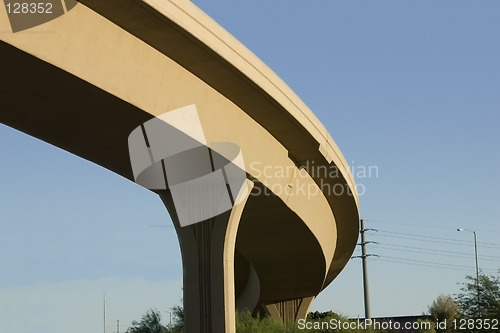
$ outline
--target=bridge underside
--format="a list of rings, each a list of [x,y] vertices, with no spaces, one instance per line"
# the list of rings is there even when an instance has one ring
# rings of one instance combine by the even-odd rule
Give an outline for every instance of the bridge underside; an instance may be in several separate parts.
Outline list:
[[[184,270],[184,298],[187,322],[195,322],[186,332],[234,331],[234,307],[267,314],[285,323],[290,323],[305,315],[313,298],[336,277],[348,260],[357,241],[358,219],[356,198],[351,195],[330,196],[319,191],[316,195],[302,195],[292,186],[292,182],[316,189],[323,183],[351,188],[353,184],[342,175],[334,179],[323,179],[298,168],[308,162],[329,167],[333,162],[320,151],[327,142],[319,144],[295,119],[282,110],[282,106],[220,58],[183,32],[170,26],[163,34],[182,47],[162,50],[159,32],[163,20],[144,21],[152,12],[143,10],[142,3],[126,0],[115,10],[116,1],[87,1],[81,1],[104,12],[109,19],[126,28],[128,32],[122,30],[80,4],[70,13],[76,22],[89,22],[85,29],[99,31],[99,38],[89,41],[87,35],[78,35],[83,29],[69,20],[55,22],[51,27],[59,32],[75,29],[70,41],[42,34],[45,44],[22,39],[31,37],[22,35],[16,48],[17,40],[0,38],[0,73],[0,122],[106,168],[129,180],[134,181],[129,157],[128,136],[136,128],[157,115],[180,105],[195,104],[200,107],[200,117],[205,127],[208,140],[236,142],[245,153],[245,162],[258,161],[260,166],[278,166],[293,171],[289,177],[267,177],[259,170],[247,170],[253,191],[243,204],[201,226],[180,227],[168,192],[158,192],[170,213],[180,239]],[[100,57],[78,54],[78,46],[85,50],[100,39],[104,42],[118,41]],[[263,190],[273,184],[289,189],[293,195],[287,196]],[[116,76],[96,70],[99,66],[110,69]],[[69,54],[46,54],[47,48]],[[173,61],[158,51],[171,53]],[[135,20],[122,19],[135,14]],[[120,52],[121,46],[131,54]],[[89,62],[82,69],[82,61]]]
[[[0,52],[3,61],[0,69],[3,78],[0,82],[0,122],[111,170],[132,181],[127,137],[134,128],[152,118],[150,114],[54,66],[40,60],[5,43],[0,41]],[[237,235],[235,268],[235,297],[241,295],[248,283],[250,265],[258,276],[257,301],[250,310],[273,312],[265,307],[270,305],[286,303],[290,300],[308,298],[319,293],[323,285],[326,268],[324,264],[309,259],[324,255],[314,236],[300,218],[289,209],[280,198],[273,195],[250,196],[242,216]],[[274,315],[276,319],[294,321],[301,306],[294,306],[291,311],[296,314],[287,316],[284,309]],[[263,184],[256,183],[263,194]]]

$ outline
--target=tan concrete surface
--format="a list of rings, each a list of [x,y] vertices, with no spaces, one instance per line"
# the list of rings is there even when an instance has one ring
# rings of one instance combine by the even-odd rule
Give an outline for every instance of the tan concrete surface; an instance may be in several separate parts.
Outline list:
[[[0,83],[0,122],[4,123],[100,165],[128,179],[133,180],[127,148],[127,137],[132,130],[150,118],[183,106],[193,104],[197,106],[208,142],[226,141],[238,144],[244,153],[247,173],[255,186],[242,211],[235,243],[229,239],[223,242],[226,250],[233,244],[238,254],[235,258],[234,298],[242,293],[252,267],[259,279],[258,302],[278,319],[287,322],[305,314],[312,299],[335,278],[348,261],[356,243],[359,226],[356,194],[335,195],[321,191],[321,185],[342,185],[354,192],[355,185],[346,162],[329,134],[313,114],[281,80],[249,51],[191,3],[186,1],[84,0],[65,15],[37,27],[13,34],[10,30],[4,7],[0,6],[0,51],[2,79]],[[311,175],[298,167],[310,162],[318,166],[337,167],[341,172],[338,178]],[[231,331],[235,308],[231,304],[224,320],[227,333]],[[228,297],[225,287],[220,287],[220,297]],[[266,189],[271,189],[269,196],[255,194]],[[232,273],[226,270],[224,275],[227,279]]]

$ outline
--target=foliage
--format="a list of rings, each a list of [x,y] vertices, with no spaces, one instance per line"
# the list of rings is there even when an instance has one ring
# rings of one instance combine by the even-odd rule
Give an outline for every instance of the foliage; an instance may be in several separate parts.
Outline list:
[[[473,318],[481,317],[486,318],[500,318],[500,278],[481,274],[479,276],[479,288],[476,286],[476,278],[471,276],[466,276],[466,282],[462,284],[461,292],[456,297],[456,301],[459,306],[461,313],[464,317]],[[479,307],[478,306],[478,290],[479,289]]]
[[[151,309],[144,315],[142,317],[140,321],[133,321],[131,327],[125,333],[183,333],[183,323],[184,317],[183,308],[180,306],[174,306],[171,310],[172,319],[170,323],[165,326],[161,324],[161,316],[160,312],[156,309]]]
[[[326,333],[378,333],[383,331],[372,328],[374,327],[364,326],[364,319],[350,319],[344,315],[338,314],[332,311],[320,312],[316,311],[314,312],[310,312],[307,316],[307,320],[311,329],[303,330],[297,330],[297,332]]]
[[[294,328],[287,328],[283,325],[274,321],[270,317],[259,318],[253,318],[249,311],[237,313],[236,322],[236,332],[239,333],[290,333],[295,332]]]
[[[452,321],[458,317],[459,312],[459,308],[457,304],[453,298],[449,295],[444,295],[442,294],[437,297],[429,307],[429,312],[431,316],[435,322],[446,322],[446,329],[444,329],[444,325],[437,327],[436,330],[438,332],[452,332]]]
[[[238,312],[236,316],[236,333],[303,333],[301,332],[313,333],[400,333],[396,330],[378,330],[368,327],[359,327],[357,319],[349,319],[332,311],[322,312],[313,312],[309,313],[306,319],[288,327],[268,317],[258,318],[253,317],[249,311],[244,312]],[[173,318],[172,323],[158,330],[147,323],[155,322],[159,322],[160,316],[158,310],[151,310],[142,318],[141,322],[133,322],[133,326],[126,333],[184,333],[182,322],[183,316],[182,307],[177,306],[172,309]],[[422,333],[436,333],[433,320],[431,322],[430,329],[419,331]],[[304,326],[307,322],[307,327]]]
[[[132,325],[125,333],[168,333],[167,328],[161,324],[161,319],[160,312],[156,309],[150,309],[142,318],[140,322],[134,321],[133,320]]]
[[[305,321],[299,322],[290,327],[287,327],[279,323],[277,323],[270,318],[266,317],[261,319],[252,317],[249,312],[239,313],[237,317],[237,333],[299,333],[303,332],[314,333],[367,333],[366,329],[356,327],[357,321],[348,319],[348,318],[331,311],[323,312],[314,311],[308,314],[308,315]],[[340,323],[354,323],[350,328],[342,328]],[[375,330],[371,330],[370,333],[379,333]],[[335,323],[338,327],[334,327],[331,323]],[[307,328],[304,326],[307,321]]]
[[[338,315],[332,311],[328,311],[324,312],[314,311],[316,312],[309,312],[307,315],[307,319],[313,321],[323,321],[330,318],[342,318],[342,316]]]
[[[184,312],[182,306],[175,306],[171,309],[172,311],[172,321],[171,323],[167,325],[167,333],[181,333],[183,332],[184,320]]]

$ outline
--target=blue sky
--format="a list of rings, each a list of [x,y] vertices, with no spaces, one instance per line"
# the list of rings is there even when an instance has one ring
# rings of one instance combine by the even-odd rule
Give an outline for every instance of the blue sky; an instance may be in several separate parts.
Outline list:
[[[500,269],[500,178],[499,174],[500,110],[500,2],[491,0],[387,1],[299,1],[200,1],[193,1],[267,63],[302,98],[329,130],[350,164],[358,167],[376,166],[379,174],[357,180],[367,189],[360,201],[360,211],[368,226],[381,231],[369,233],[368,238],[381,244],[369,247],[369,252],[380,256],[369,261],[372,314],[376,316],[420,314],[441,293],[457,293],[465,275],[474,273],[472,234],[455,232],[458,226],[477,230],[479,243],[479,265],[490,272]],[[160,200],[152,193],[108,171],[0,124],[0,264],[0,330],[13,333],[37,330],[41,332],[66,332],[71,326],[75,333],[102,330],[102,293],[107,293],[109,333],[121,321],[122,329],[152,306],[167,312],[171,306],[180,303],[182,275],[178,243],[168,215]],[[339,277],[316,300],[312,310],[333,310],[352,316],[363,315],[361,268],[360,260],[352,260]]]

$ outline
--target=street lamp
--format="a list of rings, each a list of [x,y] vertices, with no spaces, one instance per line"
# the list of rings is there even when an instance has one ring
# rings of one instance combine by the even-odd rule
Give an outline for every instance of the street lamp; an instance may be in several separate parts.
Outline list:
[[[472,232],[474,236],[475,255],[476,273],[476,279],[477,297],[478,315],[481,316],[480,301],[480,297],[479,278],[478,255],[477,248],[477,240],[476,231],[469,229],[461,228],[457,228],[457,231],[462,232],[460,231],[465,231]]]

